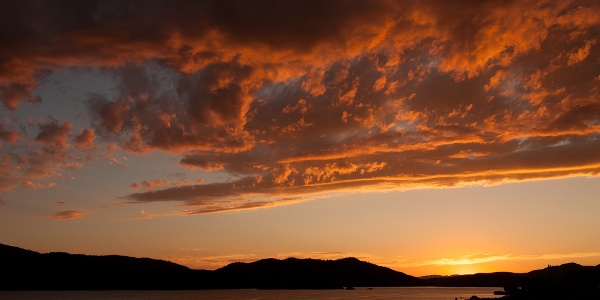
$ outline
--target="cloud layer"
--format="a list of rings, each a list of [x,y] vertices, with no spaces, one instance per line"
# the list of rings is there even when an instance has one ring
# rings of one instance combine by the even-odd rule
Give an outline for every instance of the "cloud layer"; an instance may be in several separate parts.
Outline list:
[[[9,46],[0,48],[0,97],[7,111],[20,109],[24,102],[40,103],[33,92],[51,72],[83,67],[96,68],[115,79],[117,88],[114,94],[90,94],[87,100],[90,128],[75,129],[70,120],[51,120],[40,124],[32,146],[40,149],[31,156],[47,162],[74,160],[71,143],[79,153],[89,151],[98,141],[114,144],[127,151],[140,154],[158,150],[181,154],[180,166],[206,171],[223,172],[237,178],[232,181],[177,185],[151,179],[131,186],[149,189],[124,197],[131,202],[178,201],[188,206],[186,213],[208,213],[250,209],[299,202],[327,192],[435,187],[584,175],[595,176],[600,170],[600,40],[600,5],[595,1],[421,1],[415,4],[390,1],[212,1],[129,2],[89,1],[59,5],[55,2],[9,3],[0,22],[0,36]],[[0,125],[0,142],[7,145],[27,140],[15,123]],[[29,179],[29,170],[14,177],[0,176],[0,188],[9,189]],[[19,157],[4,146],[0,169],[11,170]],[[42,168],[41,172],[64,169],[66,165]]]

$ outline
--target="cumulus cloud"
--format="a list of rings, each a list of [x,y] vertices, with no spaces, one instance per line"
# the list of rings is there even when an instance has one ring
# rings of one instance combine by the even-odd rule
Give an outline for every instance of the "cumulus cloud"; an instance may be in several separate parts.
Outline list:
[[[83,129],[81,133],[77,136],[75,138],[76,146],[82,149],[91,149],[93,146],[93,142],[95,138],[94,130],[92,129]]]
[[[134,183],[130,186],[136,188],[145,188],[143,189],[153,190],[157,188],[163,186],[163,187],[167,187],[171,184],[168,180],[162,179],[155,179],[157,180],[147,181],[143,181],[140,183]]]
[[[89,212],[74,210],[63,210],[65,211],[60,211],[53,214],[47,217],[48,219],[55,220],[66,220],[82,218],[89,214]]]
[[[71,134],[74,127],[69,121],[60,122],[52,116],[41,118],[35,125],[32,121],[28,127],[22,126],[23,134],[13,130],[5,130],[0,127],[0,137],[8,141],[5,147],[0,147],[1,158],[0,163],[0,191],[10,191],[16,188],[37,189],[51,188],[57,186],[53,179],[66,176],[70,170],[79,168],[91,158],[77,149],[85,150],[92,146],[93,130],[83,129],[81,134],[71,139]],[[37,131],[32,138],[27,133],[29,127]],[[71,140],[75,142],[77,147],[71,147]]]
[[[71,160],[65,152],[48,149],[35,149],[22,153],[9,152],[5,155],[0,162],[0,190],[5,191],[10,191],[18,187],[34,189],[50,188],[56,186],[56,183],[49,181],[51,178],[60,177],[63,171],[70,169],[77,168],[82,165],[75,160]]]
[[[49,72],[83,66],[100,68],[117,83],[114,94],[89,94],[86,100],[90,125],[71,140],[80,149],[90,149],[96,141],[108,142],[134,154],[157,150],[181,154],[180,166],[223,173],[230,179],[202,184],[147,181],[131,185],[149,190],[124,196],[131,202],[178,201],[190,207],[188,213],[209,213],[260,208],[300,201],[323,193],[353,190],[406,189],[416,187],[442,187],[573,176],[594,176],[600,172],[600,137],[599,62],[600,5],[593,1],[514,1],[502,4],[495,1],[424,1],[416,3],[358,1],[216,1],[159,3],[88,1],[70,6],[51,2],[11,2],[6,11],[15,11],[0,22],[0,35],[7,45],[0,50],[0,97],[7,108],[17,110],[22,102],[37,102],[32,92]],[[73,123],[51,120],[41,123],[35,140],[47,158],[53,150],[66,160]],[[0,139],[13,144],[23,139],[18,132],[0,127]],[[7,160],[14,165],[14,155]]]
[[[65,150],[68,146],[67,142],[69,135],[73,129],[73,125],[68,121],[64,121],[62,125],[59,125],[57,120],[51,120],[50,122],[43,124],[39,126],[40,131],[34,139],[40,144],[61,150]]]

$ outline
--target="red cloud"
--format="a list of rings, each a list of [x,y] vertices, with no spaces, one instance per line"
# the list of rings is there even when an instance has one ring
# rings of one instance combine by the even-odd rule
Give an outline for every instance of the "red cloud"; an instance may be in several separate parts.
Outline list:
[[[2,125],[0,125],[0,140],[3,140],[9,143],[16,143],[18,138],[22,135],[18,132],[14,130],[8,130],[4,129]]]
[[[34,91],[35,87],[31,82],[21,82],[23,83],[16,82],[4,81],[4,82],[0,80],[0,99],[3,103],[5,107],[12,110],[16,110],[17,107],[20,102],[25,101],[35,104],[41,102],[41,99],[30,95]]]
[[[80,135],[76,136],[75,139],[76,144],[79,148],[84,149],[91,149],[93,146],[93,142],[95,138],[94,130],[92,129],[83,129]]]

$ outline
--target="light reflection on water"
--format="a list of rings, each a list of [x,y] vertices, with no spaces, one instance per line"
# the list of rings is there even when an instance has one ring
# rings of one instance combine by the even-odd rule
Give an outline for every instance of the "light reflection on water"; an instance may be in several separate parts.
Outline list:
[[[126,300],[231,300],[337,300],[349,299],[370,300],[406,300],[410,299],[425,300],[442,300],[467,299],[473,296],[493,298],[493,292],[502,288],[469,288],[421,287],[404,287],[400,288],[357,288],[353,290],[204,290],[182,291],[0,291],[0,299],[5,300]]]

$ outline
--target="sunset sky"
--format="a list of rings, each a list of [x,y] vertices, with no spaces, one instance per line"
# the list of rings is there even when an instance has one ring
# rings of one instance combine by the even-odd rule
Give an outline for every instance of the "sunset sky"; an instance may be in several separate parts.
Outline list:
[[[522,272],[562,263],[600,264],[600,11],[599,1],[311,1],[0,1],[0,242],[41,252],[59,251],[99,255],[114,254],[165,259],[194,268],[214,269],[235,261],[293,257],[331,259],[352,256],[416,276],[501,271]]]

